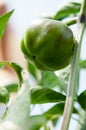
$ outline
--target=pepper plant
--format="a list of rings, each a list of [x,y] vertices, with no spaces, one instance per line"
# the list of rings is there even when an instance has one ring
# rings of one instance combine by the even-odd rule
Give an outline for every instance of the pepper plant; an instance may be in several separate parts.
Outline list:
[[[86,18],[86,0],[82,0],[82,3],[70,2],[63,6],[58,10],[54,16],[50,17],[46,17],[40,20],[34,22],[27,30],[20,44],[20,48],[23,53],[26,60],[27,65],[26,69],[16,63],[7,61],[3,62],[0,62],[0,69],[3,69],[3,67],[8,66],[12,68],[16,73],[18,77],[19,81],[18,83],[6,84],[6,86],[0,88],[0,103],[5,103],[6,105],[9,101],[10,95],[13,91],[17,95],[15,100],[10,107],[7,107],[6,111],[3,115],[0,124],[0,129],[3,130],[54,130],[57,124],[58,126],[59,124],[58,122],[61,116],[62,117],[61,126],[60,130],[69,130],[70,121],[74,114],[79,118],[75,120],[77,123],[77,130],[86,130],[86,89],[78,94],[80,86],[79,84],[80,78],[80,72],[82,69],[86,69],[86,60],[82,60],[80,56],[83,39],[83,36],[85,36]],[[13,12],[13,10],[0,17],[0,38],[2,38],[5,28],[6,24]],[[37,104],[39,107],[39,109],[44,105],[49,103],[53,106],[44,111],[42,111],[41,114],[31,114]],[[71,25],[78,29],[77,30],[76,36],[73,32]],[[35,85],[31,84],[33,78],[35,82]]]

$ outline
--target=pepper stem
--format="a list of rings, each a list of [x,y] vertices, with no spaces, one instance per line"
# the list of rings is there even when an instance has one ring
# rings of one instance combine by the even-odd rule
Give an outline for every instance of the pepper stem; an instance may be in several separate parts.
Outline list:
[[[71,71],[70,75],[69,84],[68,88],[66,101],[64,110],[63,119],[62,123],[61,130],[68,130],[71,116],[74,102],[74,97],[76,93],[76,91],[75,91],[77,86],[75,85],[76,81],[75,79],[76,79],[78,72],[77,74],[78,70],[78,66],[80,57],[80,53],[82,40],[83,35],[86,24],[86,21],[84,21],[86,17],[86,0],[83,0],[82,3],[80,12],[80,16],[78,22],[78,27],[77,32],[78,30],[77,37],[77,41],[75,45],[74,51],[71,62]],[[82,16],[85,17],[83,21],[82,19]]]

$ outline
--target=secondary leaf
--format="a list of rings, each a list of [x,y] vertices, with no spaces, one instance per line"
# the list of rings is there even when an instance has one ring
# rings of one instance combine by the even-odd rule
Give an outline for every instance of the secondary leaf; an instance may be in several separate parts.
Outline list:
[[[79,103],[84,110],[86,110],[86,90],[84,91],[79,95],[77,99]]]
[[[39,85],[43,88],[47,87],[48,88],[52,88],[50,89],[57,87],[59,87],[60,90],[65,92],[66,94],[67,91],[68,83],[70,72],[70,66],[67,67],[59,72],[59,76],[57,71],[57,74],[56,74],[53,72],[48,71],[44,72],[46,71],[41,72],[40,78],[41,77],[38,83],[38,85]]]
[[[36,79],[37,77],[37,71],[36,73],[37,69],[36,68],[32,63],[28,62],[27,65],[28,70],[32,76]]]
[[[52,107],[47,111],[45,112],[41,115],[39,115],[31,116],[30,119],[31,123],[32,121],[31,126],[33,127],[30,127],[34,129],[32,129],[30,130],[36,130],[36,129],[33,128],[37,127],[35,128],[39,128],[37,130],[46,123],[46,120],[48,123],[49,120],[54,121],[58,122],[57,121],[58,119],[63,113],[65,103],[59,103],[57,104]],[[74,107],[73,113],[76,113],[77,115],[78,112]]]
[[[18,90],[18,84],[16,83],[12,83],[10,84],[6,84],[8,85],[4,86],[8,91],[10,93],[19,91]]]
[[[7,88],[1,87],[0,88],[0,103],[8,103],[9,99],[9,94],[7,90],[5,89]]]
[[[65,103],[59,103],[57,104],[51,108],[46,112],[44,114],[47,118],[52,119],[58,118],[59,117],[63,114],[64,108]],[[73,112],[74,113],[78,113],[78,112],[74,107]]]
[[[57,86],[59,86],[59,81],[57,77],[54,72],[46,71],[47,72],[44,71],[42,72],[41,73],[41,78],[39,82],[39,85],[43,87],[53,88]]]
[[[17,75],[19,80],[20,85],[20,87],[23,81],[22,76],[22,74],[23,68],[21,66],[14,62],[11,62],[7,65],[13,68]]]
[[[79,14],[79,12],[81,5],[82,4],[74,2],[70,2],[68,3],[59,9],[53,18],[53,19],[58,20],[60,20],[69,16],[70,15],[76,15],[78,12]]]
[[[67,92],[68,84],[69,80],[70,70],[70,66],[67,67],[59,72],[59,75],[57,76],[59,81],[59,85],[62,92],[63,90],[66,94]]]
[[[46,124],[47,118],[46,120],[45,116],[41,115],[37,115],[35,116],[31,116],[30,119],[30,130],[40,130],[40,128]]]
[[[86,60],[82,60],[82,62],[81,60],[79,64],[80,68],[85,69],[86,69]]]
[[[51,108],[46,112],[44,114],[46,117],[52,120],[52,119],[57,118],[62,115],[64,108],[64,103],[59,103],[57,104]]]
[[[34,88],[30,90],[32,91],[30,92],[31,96],[31,103],[33,104],[37,104],[48,103],[59,102],[63,101],[64,103],[66,96],[60,93],[55,91],[48,88]]]
[[[20,85],[19,83],[20,86],[23,81],[21,73],[22,73],[23,68],[19,65],[14,62],[0,62],[0,66],[8,66],[12,68],[16,73],[18,77]]]
[[[1,16],[0,17],[0,38],[2,38],[6,25],[14,10],[11,11]]]

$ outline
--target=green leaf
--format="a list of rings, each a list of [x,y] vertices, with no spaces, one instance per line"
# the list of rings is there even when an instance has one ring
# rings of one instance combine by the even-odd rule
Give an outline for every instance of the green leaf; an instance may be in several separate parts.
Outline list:
[[[86,60],[82,60],[82,62],[81,60],[79,64],[80,68],[85,69],[86,69]]]
[[[77,99],[79,103],[84,110],[86,110],[86,90],[84,91],[79,95]]]
[[[46,124],[47,118],[46,120],[45,116],[41,115],[37,115],[35,116],[31,116],[30,119],[30,130],[40,130],[40,128]]]
[[[9,84],[5,86],[4,86],[8,91],[10,93],[19,91],[18,90],[18,84],[16,83],[13,83]]]
[[[58,116],[59,117],[63,114],[64,108],[65,103],[59,103],[57,104],[51,108],[46,112],[44,114],[47,118],[52,119],[50,120],[57,118],[58,120]],[[78,112],[74,107],[73,113],[78,113]]]
[[[0,17],[0,38],[2,38],[6,25],[14,10],[11,11],[1,16]]]
[[[20,82],[19,86],[21,86],[21,84],[23,81],[21,73],[22,73],[23,68],[19,65],[14,62],[0,62],[0,66],[8,66],[12,68],[16,73],[19,79],[19,84]]]
[[[65,92],[65,95],[67,93],[68,83],[63,77],[59,76],[58,77],[60,83],[59,88],[60,86],[60,90]]]
[[[44,115],[48,118],[52,120],[53,119],[57,118],[62,115],[64,108],[64,103],[59,103],[57,104],[44,113]]]
[[[69,80],[70,70],[70,66],[67,67],[59,72],[59,75],[57,76],[59,81],[59,85],[62,92],[63,90],[66,94],[67,92],[68,84]]]
[[[19,80],[20,85],[20,87],[23,81],[22,76],[22,74],[23,68],[21,66],[14,62],[11,62],[7,65],[13,68],[17,75]]]
[[[34,104],[38,104],[47,103],[51,103],[65,101],[66,96],[60,93],[55,91],[48,88],[35,88],[31,89],[31,93],[30,91],[31,97],[31,103]]]
[[[70,66],[69,66],[64,69],[60,71],[59,70],[59,75],[57,75],[58,73],[58,71],[56,75],[54,72],[47,71],[45,72],[46,71],[41,72],[40,78],[41,77],[38,83],[38,85],[39,85],[43,88],[47,87],[48,88],[52,88],[59,87],[60,90],[65,92],[66,94],[67,91],[69,78],[70,72]]]
[[[69,2],[71,3],[68,3],[59,9],[58,11],[53,18],[53,19],[58,20],[64,19],[65,18],[71,15],[77,15],[75,14],[79,13],[81,5],[80,3],[73,2]]]
[[[29,62],[28,61],[27,66],[28,70],[32,76],[36,79],[37,77],[37,72],[36,74],[37,70],[36,67],[33,65],[35,64],[33,64]]]
[[[46,87],[53,88],[60,85],[59,82],[58,78],[57,77],[54,72],[46,71],[47,72],[44,71],[42,72],[41,73],[41,78],[39,82],[39,85],[43,87]]]
[[[9,94],[7,90],[5,89],[7,88],[1,87],[0,88],[0,103],[6,103],[4,104],[8,103],[9,99]]]
[[[37,129],[34,129],[36,127],[37,128],[39,128],[37,130],[38,130],[39,130],[40,127],[44,125],[44,124],[50,120],[52,121],[56,121],[57,123],[58,118],[63,114],[64,108],[65,103],[59,103],[57,104],[52,107],[47,111],[42,114],[43,115],[39,115],[31,116],[30,119],[31,123],[32,121],[31,125],[32,127],[30,128],[33,128],[33,129],[32,129],[30,130],[35,130]],[[77,114],[78,113],[77,109],[74,108],[73,113]]]

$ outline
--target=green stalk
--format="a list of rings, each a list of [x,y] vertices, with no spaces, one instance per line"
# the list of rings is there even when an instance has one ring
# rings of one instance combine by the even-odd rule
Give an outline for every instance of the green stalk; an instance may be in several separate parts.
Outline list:
[[[80,57],[80,54],[82,39],[85,27],[86,21],[83,20],[82,17],[84,18],[84,15],[86,18],[86,0],[83,0],[82,3],[81,9],[80,12],[80,18],[78,23],[78,27],[77,31],[78,31],[76,40],[77,40],[74,50],[74,51],[71,62],[71,71],[70,75],[69,84],[68,88],[66,101],[64,111],[63,118],[62,127],[61,125],[61,130],[68,130],[70,122],[72,112],[74,101],[74,97],[76,93],[76,87],[78,87],[74,84],[76,84],[76,80],[75,80],[77,76],[78,72],[77,74],[78,70],[78,66]]]

